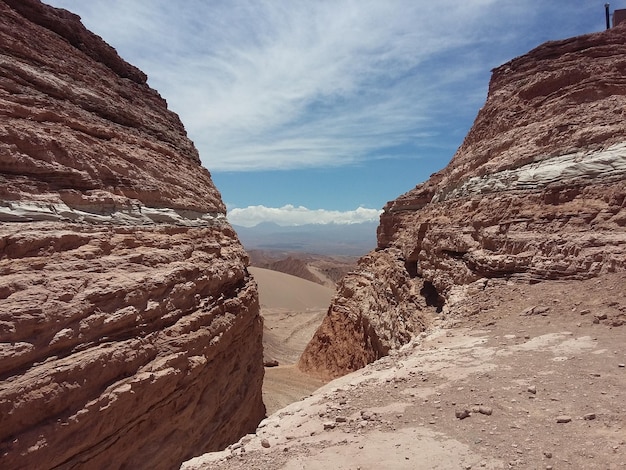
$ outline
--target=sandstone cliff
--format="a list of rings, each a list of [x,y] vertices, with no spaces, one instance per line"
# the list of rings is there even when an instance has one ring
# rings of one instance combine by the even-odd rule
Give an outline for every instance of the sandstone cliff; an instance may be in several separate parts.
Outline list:
[[[333,377],[351,371],[407,341],[409,336],[419,330],[428,315],[423,303],[445,311],[460,287],[475,283],[477,289],[492,277],[532,282],[560,278],[581,279],[626,268],[626,56],[626,28],[622,26],[603,32],[545,44],[493,70],[487,101],[449,165],[424,183],[386,205],[379,224],[377,250],[362,259],[358,270],[345,278],[322,326],[303,354],[300,368]]]
[[[262,330],[256,286],[247,271],[247,256],[225,217],[225,207],[177,115],[167,110],[166,102],[146,84],[146,75],[119,58],[115,50],[84,28],[75,14],[43,5],[36,0],[0,0],[0,425],[0,468],[173,468],[186,458],[227,445],[254,428],[264,414],[262,399]]]

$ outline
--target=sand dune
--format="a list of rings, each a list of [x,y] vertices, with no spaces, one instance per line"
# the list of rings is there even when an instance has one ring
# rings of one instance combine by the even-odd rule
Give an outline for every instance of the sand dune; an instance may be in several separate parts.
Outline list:
[[[254,277],[257,282],[259,290],[260,301],[262,308],[283,308],[297,310],[317,309],[321,308],[326,309],[329,305],[331,299],[335,292],[333,289],[293,276],[279,272],[261,268],[249,267],[249,271]]]
[[[301,373],[294,365],[324,317],[335,290],[291,275],[252,266],[249,270],[257,282],[261,307],[261,313],[264,318],[264,333],[263,340],[265,361],[277,360],[281,366],[276,368],[267,368],[263,388],[264,401],[269,414],[309,394],[324,383]]]

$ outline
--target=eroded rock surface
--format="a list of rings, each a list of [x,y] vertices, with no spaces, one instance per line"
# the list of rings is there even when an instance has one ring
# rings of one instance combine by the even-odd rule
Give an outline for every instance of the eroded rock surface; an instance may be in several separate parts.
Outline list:
[[[426,316],[416,297],[396,293],[424,291],[436,303],[455,297],[460,287],[491,277],[534,282],[546,279],[580,279],[626,269],[626,77],[626,28],[622,26],[608,31],[545,44],[493,70],[487,101],[449,165],[424,183],[386,205],[378,231],[378,249],[362,260],[358,271],[367,271],[381,259],[397,256],[400,273],[389,277],[385,271],[371,270],[371,275],[380,286],[372,290],[369,282],[337,296],[316,336],[304,354],[300,365],[307,370],[327,371],[329,362],[337,365],[332,372],[338,374],[354,370],[349,350],[338,350],[334,340],[356,331],[363,344],[375,344],[378,338],[391,335],[385,328],[361,335],[361,324],[374,324],[381,312],[388,312],[391,291],[396,310]],[[390,330],[395,342],[405,343],[405,330]],[[351,298],[365,297],[354,303]],[[357,349],[356,358],[364,356]],[[369,311],[360,307],[369,304]]]
[[[198,154],[179,120],[138,69],[123,61],[112,48],[84,28],[76,15],[44,5],[35,0],[0,0],[0,281],[0,468],[176,468],[183,460],[206,451],[220,449],[254,429],[265,413],[262,401],[262,328],[256,286],[246,269],[247,256],[225,217],[225,208],[207,170],[200,166]]]
[[[416,334],[424,330],[426,325],[423,317],[415,314],[415,309],[427,310],[426,298],[419,292],[417,283],[413,283],[405,268],[401,252],[391,249],[384,252],[367,255],[360,260],[359,269],[347,274],[340,283],[335,297],[322,323],[300,358],[299,368],[305,371],[326,378],[342,375],[347,371],[354,371],[388,354],[390,350],[407,343]]]

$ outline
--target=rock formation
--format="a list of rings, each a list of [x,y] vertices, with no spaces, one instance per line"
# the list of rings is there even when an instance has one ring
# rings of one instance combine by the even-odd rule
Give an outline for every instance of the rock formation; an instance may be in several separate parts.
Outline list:
[[[400,250],[391,249],[369,254],[359,260],[359,268],[342,279],[326,316],[300,358],[299,365],[300,369],[325,378],[334,377],[360,368],[388,354],[390,350],[405,344],[416,334],[424,330],[426,325],[424,317],[415,313],[415,309],[426,310],[427,306],[425,297],[420,295],[418,283],[414,283],[405,269]]]
[[[626,58],[623,53],[626,42],[625,25],[603,32],[547,43],[493,70],[487,100],[469,133],[447,167],[385,207],[378,230],[378,249],[362,259],[358,270],[345,279],[325,321],[305,351],[299,367],[322,374],[341,375],[403,343],[426,320],[413,318],[407,322],[406,311],[417,317],[425,316],[422,301],[444,310],[460,287],[492,277],[533,282],[558,278],[581,279],[626,268]],[[349,335],[356,346],[346,347],[339,340]],[[395,274],[389,275],[389,259],[395,259]],[[418,300],[417,292],[424,293],[424,301]]]
[[[247,256],[225,217],[225,207],[177,115],[167,110],[166,102],[146,84],[146,75],[119,58],[116,51],[83,27],[78,16],[31,0],[2,0],[0,8],[0,310],[0,468],[173,468],[191,456],[223,447],[256,427],[265,412],[261,397],[262,369],[262,328],[256,286],[247,271]]]

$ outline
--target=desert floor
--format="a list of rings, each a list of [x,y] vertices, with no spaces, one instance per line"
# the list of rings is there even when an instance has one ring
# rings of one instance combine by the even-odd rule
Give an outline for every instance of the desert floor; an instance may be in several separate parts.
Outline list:
[[[264,361],[277,360],[280,366],[275,367],[266,367],[263,391],[263,398],[269,415],[289,404],[306,396],[325,383],[300,372],[295,366],[302,352],[324,317],[335,291],[330,288],[293,276],[265,269],[252,267],[248,268],[258,284],[261,313],[264,319]]]
[[[626,469],[626,274],[612,274],[584,281],[551,281],[535,284],[492,281],[474,287],[473,292],[447,314],[434,319],[432,328],[392,355],[326,385],[305,398],[280,409],[262,422],[257,430],[221,452],[204,455],[183,465],[187,469],[362,469],[616,469]],[[277,379],[265,392],[271,397],[281,386]],[[303,396],[316,384],[303,379]],[[293,397],[299,387],[289,379]],[[316,316],[311,312],[304,324]],[[286,394],[275,402],[286,401]]]

